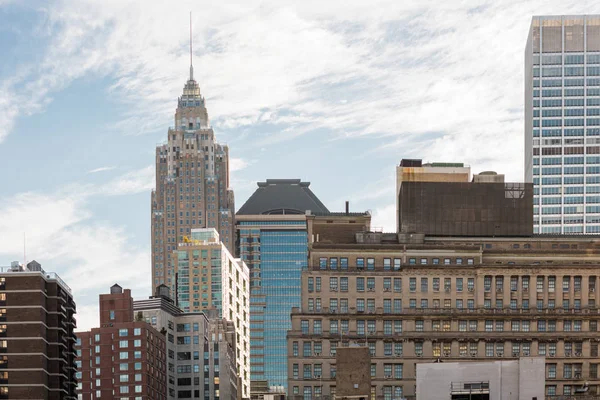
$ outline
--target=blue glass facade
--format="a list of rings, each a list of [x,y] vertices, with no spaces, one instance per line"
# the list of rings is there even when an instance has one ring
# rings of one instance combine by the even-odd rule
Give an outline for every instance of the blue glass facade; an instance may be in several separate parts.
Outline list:
[[[240,255],[250,268],[251,280],[250,316],[251,356],[251,380],[267,381],[269,386],[280,386],[287,387],[287,332],[291,327],[290,313],[292,308],[301,306],[301,271],[307,264],[308,255],[306,221],[243,221],[239,222],[240,232]]]

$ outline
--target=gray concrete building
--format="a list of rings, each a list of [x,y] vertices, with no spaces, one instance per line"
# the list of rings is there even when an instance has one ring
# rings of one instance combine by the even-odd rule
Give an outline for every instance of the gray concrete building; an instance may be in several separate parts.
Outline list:
[[[169,296],[169,289],[165,286],[158,286],[156,295],[144,300],[136,300],[133,305],[136,320],[146,321],[165,335],[167,347],[167,383],[168,399],[183,399],[202,398],[206,400],[237,400],[242,398],[241,389],[241,381],[238,375],[236,357],[237,342],[234,323],[217,317],[216,311],[213,315],[202,313],[185,313],[175,305]]]
[[[518,359],[501,361],[424,363],[417,364],[416,375],[416,395],[418,400],[519,400],[544,399],[545,371],[545,357],[522,357]]]

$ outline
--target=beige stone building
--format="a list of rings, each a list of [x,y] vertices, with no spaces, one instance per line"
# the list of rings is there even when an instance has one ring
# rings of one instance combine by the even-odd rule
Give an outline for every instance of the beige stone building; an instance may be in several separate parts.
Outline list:
[[[216,142],[215,133],[210,125],[204,97],[200,94],[200,87],[193,76],[193,68],[190,66],[190,76],[184,87],[182,96],[178,98],[173,127],[169,128],[166,142],[157,146],[155,159],[156,173],[156,186],[151,195],[152,288],[164,284],[171,287],[174,283],[173,267],[170,263],[170,255],[185,236],[189,236],[194,228],[215,228],[219,233],[221,239],[230,252],[234,254],[234,193],[229,187],[229,147]]]
[[[416,363],[438,361],[459,361],[510,360],[523,356],[546,356],[545,396],[568,395],[578,392],[600,393],[598,323],[600,319],[596,298],[600,268],[600,237],[547,236],[490,238],[486,237],[443,238],[412,234],[369,233],[356,233],[354,243],[338,244],[313,241],[308,266],[302,275],[302,307],[292,310],[292,328],[288,335],[288,388],[290,396],[302,396],[306,400],[316,397],[335,395],[336,349],[358,344],[368,346],[371,356],[371,397],[388,400],[414,396]]]

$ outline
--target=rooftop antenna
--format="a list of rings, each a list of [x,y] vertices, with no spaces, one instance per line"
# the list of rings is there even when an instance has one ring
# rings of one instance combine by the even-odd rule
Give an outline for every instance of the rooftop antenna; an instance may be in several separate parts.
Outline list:
[[[193,55],[192,48],[192,13],[190,10],[190,80],[193,80],[193,70],[192,53]]]
[[[23,235],[24,243],[24,266],[28,265],[27,264],[26,251],[26,234],[24,231]]]

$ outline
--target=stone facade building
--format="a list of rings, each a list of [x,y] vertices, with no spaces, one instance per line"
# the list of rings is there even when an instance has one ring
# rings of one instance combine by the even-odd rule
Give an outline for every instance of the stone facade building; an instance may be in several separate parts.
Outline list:
[[[549,396],[573,394],[587,383],[588,393],[600,393],[598,325],[600,317],[596,296],[600,274],[600,237],[546,236],[493,238],[489,237],[431,237],[420,235],[367,232],[356,234],[354,244],[312,242],[308,266],[302,275],[302,305],[292,311],[292,328],[288,334],[288,386],[290,395],[305,398],[335,395],[336,353],[338,348],[354,345],[368,346],[371,356],[371,398],[382,396],[386,399],[415,396],[415,364],[437,360],[454,361],[510,360],[525,356],[546,356],[546,377],[545,394]]]
[[[70,288],[57,274],[43,271],[39,263],[33,261],[25,267],[14,261],[11,267],[0,268],[0,399],[46,399],[50,400],[69,399],[76,399],[75,330],[76,322],[74,316],[76,308]]]
[[[173,127],[169,128],[166,143],[157,146],[155,159],[156,173],[156,186],[151,195],[151,210],[152,288],[164,283],[170,287],[174,280],[174,275],[170,261],[171,254],[186,235],[190,235],[193,228],[214,227],[231,253],[235,253],[234,238],[234,193],[229,187],[229,150],[227,145],[219,144],[210,125],[204,97],[200,93],[199,84],[194,80],[192,67],[190,65],[190,76],[184,87],[182,96],[178,100]]]

